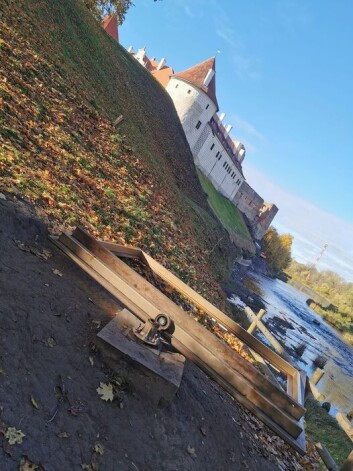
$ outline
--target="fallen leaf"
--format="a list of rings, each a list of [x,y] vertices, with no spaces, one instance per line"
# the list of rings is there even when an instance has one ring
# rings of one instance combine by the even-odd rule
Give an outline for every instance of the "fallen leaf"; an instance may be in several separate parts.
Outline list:
[[[107,384],[101,382],[99,387],[96,390],[101,397],[102,400],[107,401],[112,401],[114,400],[113,385],[109,383]]]
[[[52,272],[53,270],[53,274],[61,277],[63,276],[63,273],[57,269],[53,269]]]
[[[2,193],[0,193],[0,199],[5,200],[6,200],[6,196]]]
[[[36,255],[40,258],[45,259],[43,260],[47,260],[51,257],[52,253],[49,250],[43,249],[43,251],[41,252],[37,252]]]
[[[39,469],[38,465],[37,465],[26,458],[24,457],[21,458],[21,459],[19,471],[33,471]]]
[[[33,397],[32,395],[30,399],[31,401],[31,403],[34,408],[39,409],[38,403],[36,401]]]
[[[103,455],[104,453],[104,447],[101,443],[97,442],[93,448],[93,452],[99,454],[99,455]]]
[[[70,434],[64,431],[65,432],[61,432],[56,435],[60,438],[69,438],[70,436]]]
[[[51,336],[47,337],[47,338],[43,340],[43,342],[46,346],[51,348],[55,346],[56,344],[55,339],[52,337]]]
[[[94,365],[94,361],[92,357],[90,355],[89,357],[89,361],[92,367]]]
[[[93,326],[97,329],[99,329],[101,325],[101,321],[99,320],[92,320],[92,322],[91,322]]]
[[[17,444],[21,444],[25,435],[21,430],[17,430],[16,428],[12,427],[8,427],[7,431],[5,432],[5,436],[7,439],[9,444],[12,445]]]
[[[194,448],[189,445],[187,447],[187,451],[193,459],[196,459],[197,457],[195,450],[195,448]]]
[[[206,427],[201,426],[200,429],[201,432],[203,436],[207,436],[207,431]]]

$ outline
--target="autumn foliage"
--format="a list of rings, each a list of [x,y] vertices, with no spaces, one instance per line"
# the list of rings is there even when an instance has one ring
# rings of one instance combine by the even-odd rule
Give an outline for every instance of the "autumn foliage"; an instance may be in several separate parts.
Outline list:
[[[266,259],[270,270],[274,275],[278,274],[288,266],[291,260],[291,249],[293,238],[292,234],[284,234],[280,235],[274,227],[270,227],[266,233],[262,241],[262,248],[266,255]]]

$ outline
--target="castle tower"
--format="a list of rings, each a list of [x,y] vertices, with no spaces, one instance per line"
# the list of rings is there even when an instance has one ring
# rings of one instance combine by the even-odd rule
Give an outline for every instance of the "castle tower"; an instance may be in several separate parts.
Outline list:
[[[213,57],[186,70],[171,76],[166,89],[173,101],[191,149],[193,151],[195,145],[211,118],[218,110],[218,104],[216,96],[215,75],[215,58]]]
[[[102,26],[107,33],[117,42],[119,42],[118,25],[117,19],[117,15],[116,14],[112,14],[107,16],[102,20]]]

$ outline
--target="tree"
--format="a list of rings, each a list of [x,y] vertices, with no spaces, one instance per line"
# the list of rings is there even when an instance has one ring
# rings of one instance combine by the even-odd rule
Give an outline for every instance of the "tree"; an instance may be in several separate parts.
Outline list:
[[[100,20],[106,15],[115,14],[117,15],[118,24],[122,24],[124,22],[126,14],[130,7],[135,5],[132,0],[83,0],[88,9],[92,12],[97,19]],[[155,3],[157,0],[154,0]]]
[[[291,260],[291,249],[293,238],[292,234],[287,234],[279,235],[276,229],[272,227],[270,227],[262,240],[262,248],[266,255],[267,261],[270,270],[274,275],[284,270],[290,264]]]
[[[116,14],[117,15],[118,23],[122,24],[125,19],[126,14],[130,7],[134,5],[132,0],[83,0],[88,9],[92,12],[97,19],[102,19],[105,15]]]

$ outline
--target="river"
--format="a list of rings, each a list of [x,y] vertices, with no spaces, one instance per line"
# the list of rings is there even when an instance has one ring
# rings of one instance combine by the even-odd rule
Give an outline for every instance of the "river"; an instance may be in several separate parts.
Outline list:
[[[279,280],[269,279],[257,274],[251,273],[250,277],[259,287],[263,299],[266,305],[266,314],[263,320],[275,337],[285,345],[294,362],[301,369],[311,376],[316,367],[313,362],[318,355],[324,356],[327,362],[324,368],[325,374],[316,386],[325,397],[325,401],[331,402],[330,414],[334,416],[339,411],[346,414],[353,409],[353,348],[346,344],[338,332],[306,305],[307,296],[289,285]],[[301,344],[305,344],[305,350],[301,357],[295,354],[294,348]],[[267,343],[262,334],[258,334],[260,339]]]

